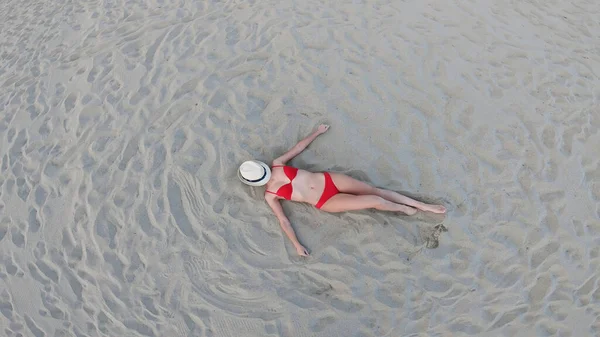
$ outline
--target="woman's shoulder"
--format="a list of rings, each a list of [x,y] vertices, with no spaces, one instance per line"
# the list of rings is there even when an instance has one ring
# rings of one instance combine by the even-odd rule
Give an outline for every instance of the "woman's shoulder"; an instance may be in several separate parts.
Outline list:
[[[278,161],[274,161],[271,163],[271,167],[282,166],[289,166],[284,162]]]

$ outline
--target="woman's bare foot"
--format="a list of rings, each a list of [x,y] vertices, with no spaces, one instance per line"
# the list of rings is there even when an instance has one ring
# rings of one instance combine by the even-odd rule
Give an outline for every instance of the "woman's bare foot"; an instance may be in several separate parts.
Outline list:
[[[444,206],[440,205],[425,204],[422,206],[417,207],[421,210],[430,212],[438,214],[442,214],[446,213],[446,209]]]

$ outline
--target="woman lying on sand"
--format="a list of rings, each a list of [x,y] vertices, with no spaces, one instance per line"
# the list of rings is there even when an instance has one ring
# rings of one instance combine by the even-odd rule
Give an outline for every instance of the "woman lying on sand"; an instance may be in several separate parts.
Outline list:
[[[329,129],[329,125],[320,125],[315,132],[298,143],[287,152],[273,161],[271,168],[263,162],[253,160],[242,163],[238,171],[238,176],[241,181],[250,186],[259,186],[266,185],[265,199],[272,209],[278,219],[283,230],[294,245],[299,255],[308,256],[308,251],[300,244],[288,219],[285,215],[278,199],[283,199],[312,204],[317,208],[327,212],[340,212],[373,208],[378,210],[400,212],[410,215],[414,214],[419,210],[437,213],[446,213],[446,207],[439,205],[426,204],[392,191],[374,187],[343,174],[326,172],[320,173],[315,173],[285,165],[290,160],[299,154],[315,139]]]

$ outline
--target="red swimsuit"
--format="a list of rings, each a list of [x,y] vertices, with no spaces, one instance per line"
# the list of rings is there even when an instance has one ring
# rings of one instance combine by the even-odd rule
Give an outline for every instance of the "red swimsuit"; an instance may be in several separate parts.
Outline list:
[[[266,191],[268,193],[274,194],[287,200],[291,200],[293,190],[292,183],[293,179],[297,176],[298,169],[290,166],[282,165],[276,165],[271,168],[282,167],[285,174],[290,181],[289,183],[281,186],[276,192]],[[339,191],[335,185],[329,173],[324,172],[325,182],[324,190],[320,198],[315,207],[320,209],[325,203],[328,200],[333,196],[339,193]]]

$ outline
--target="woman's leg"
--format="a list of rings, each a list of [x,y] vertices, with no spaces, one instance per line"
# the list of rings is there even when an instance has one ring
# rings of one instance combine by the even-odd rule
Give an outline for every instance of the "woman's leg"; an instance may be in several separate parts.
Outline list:
[[[374,195],[358,195],[339,193],[330,198],[320,209],[329,212],[340,212],[356,210],[369,209],[373,208],[378,210],[400,212],[410,215],[416,214],[416,209],[400,204],[395,203],[384,199],[384,198]]]
[[[413,199],[393,191],[378,188],[378,195],[388,200],[399,203],[407,205],[414,207],[423,211],[427,211],[435,213],[445,213],[446,209],[444,206],[440,205],[427,204]]]
[[[374,187],[368,184],[343,174],[335,173],[331,173],[332,180],[340,192],[358,195],[377,195],[389,201],[406,205],[425,211],[436,213],[445,213],[446,209],[443,205],[435,205],[423,203],[403,195],[396,192]]]

